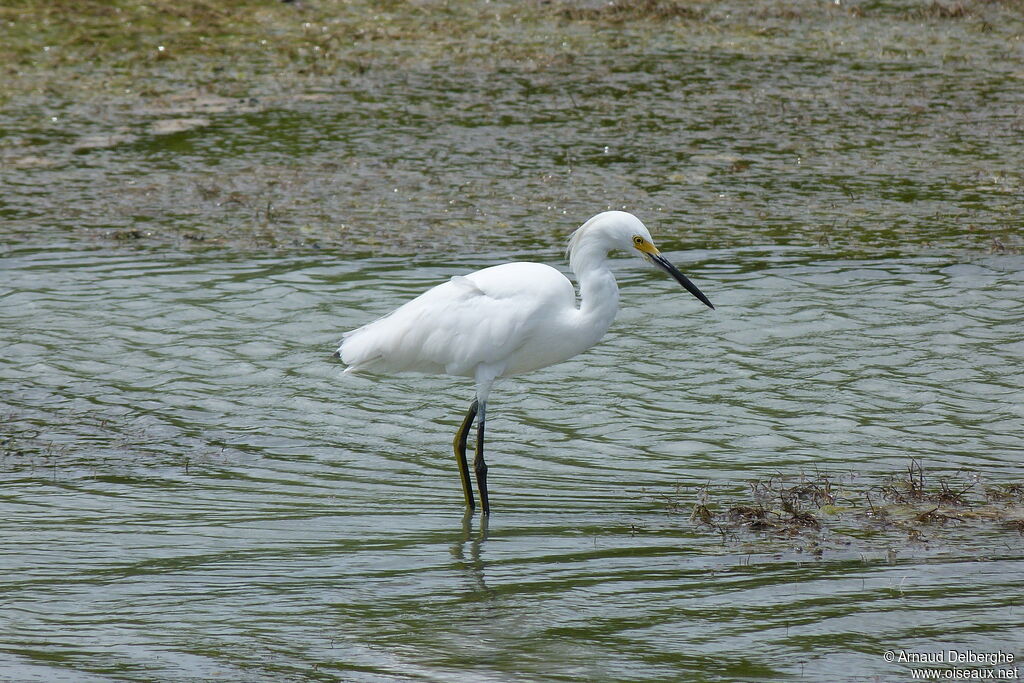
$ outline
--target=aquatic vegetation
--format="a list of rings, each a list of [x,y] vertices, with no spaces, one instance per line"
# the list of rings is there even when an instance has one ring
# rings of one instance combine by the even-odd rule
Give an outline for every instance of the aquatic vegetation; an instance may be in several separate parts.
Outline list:
[[[812,536],[816,541],[815,548],[846,548],[854,538],[860,545],[887,544],[899,539],[916,544],[958,544],[978,531],[1024,533],[1024,484],[1014,482],[983,485],[977,473],[958,472],[939,476],[927,475],[921,460],[912,457],[904,471],[892,474],[882,480],[818,471],[796,475],[779,474],[748,482],[749,501],[742,500],[725,487],[678,485],[673,492],[654,498],[671,513],[687,513],[690,522],[739,543],[745,532],[756,532],[766,539],[788,539]],[[955,533],[945,534],[945,527],[955,528]]]

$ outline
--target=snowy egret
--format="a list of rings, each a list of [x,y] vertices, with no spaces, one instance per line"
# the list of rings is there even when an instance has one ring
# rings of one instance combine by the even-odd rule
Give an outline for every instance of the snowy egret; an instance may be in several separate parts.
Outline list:
[[[709,308],[715,308],[704,294],[658,251],[647,228],[637,217],[622,211],[609,211],[594,216],[571,234],[567,250],[570,266],[579,283],[579,306],[573,284],[560,272],[551,266],[527,262],[513,262],[479,270],[436,286],[378,320],[345,334],[335,355],[348,366],[344,372],[415,372],[470,377],[476,381],[476,394],[455,437],[454,446],[467,507],[472,510],[475,504],[466,457],[466,439],[475,419],[477,423],[474,469],[484,514],[490,514],[484,454],[484,430],[488,396],[496,378],[517,375],[567,360],[595,345],[610,327],[618,308],[618,287],[609,266],[608,253],[613,250],[633,252],[666,272]]]

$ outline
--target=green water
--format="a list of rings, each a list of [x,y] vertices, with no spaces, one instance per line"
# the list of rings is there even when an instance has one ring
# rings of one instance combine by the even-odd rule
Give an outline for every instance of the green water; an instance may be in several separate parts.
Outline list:
[[[965,264],[927,258],[892,261],[821,261],[796,248],[674,254],[719,306],[708,313],[671,282],[629,260],[620,266],[625,310],[604,344],[566,364],[498,385],[491,406],[492,520],[464,519],[450,439],[473,389],[461,381],[408,377],[381,382],[342,376],[330,353],[339,334],[470,263],[424,259],[263,258],[77,249],[14,250],[3,259],[4,415],[25,452],[3,456],[4,669],[15,679],[101,676],[169,679],[313,677],[376,680],[657,680],[695,676],[764,680],[804,673],[813,679],[840,678],[852,669],[885,677],[895,671],[880,658],[888,647],[1019,649],[1024,562],[1017,534],[991,525],[926,529],[929,543],[908,543],[899,534],[831,539],[821,557],[798,551],[802,539],[722,538],[659,502],[679,484],[709,481],[741,489],[749,478],[819,467],[867,478],[898,470],[911,453],[938,471],[968,470],[990,481],[1021,480],[1020,319],[1024,284],[1020,258],[992,257]]]
[[[750,36],[679,35],[626,25],[597,31],[589,49],[562,55],[551,63],[503,62],[485,67],[457,62],[298,77],[254,85],[251,96],[227,98],[184,86],[170,96],[145,98],[133,93],[81,100],[52,96],[15,103],[0,120],[3,233],[27,240],[55,232],[191,247],[218,244],[260,249],[329,248],[348,254],[509,253],[540,245],[559,250],[567,231],[601,209],[625,207],[641,214],[673,248],[777,245],[818,246],[823,253],[869,254],[919,251],[1019,252],[1024,181],[1024,57],[1021,46],[1024,19],[1012,14],[987,26],[975,21],[934,22],[856,19],[838,13],[819,23],[789,25],[787,39],[755,40]]]
[[[954,21],[869,2],[862,11],[765,9],[763,33],[737,33],[718,4],[688,39],[647,26],[558,24],[575,42],[549,62],[497,60],[485,66],[455,59],[264,81],[245,97],[214,99],[180,73],[182,97],[106,96],[79,102],[53,90],[10,102],[0,119],[0,679],[17,681],[202,680],[448,681],[907,680],[911,666],[883,660],[886,650],[1005,652],[1024,658],[1024,555],[1011,504],[998,516],[919,525],[918,535],[847,509],[826,530],[787,534],[710,528],[689,515],[707,483],[718,509],[749,500],[749,482],[827,474],[848,490],[874,488],[918,458],[931,479],[972,483],[971,494],[1024,479],[1024,262],[1020,250],[1024,90],[1019,14],[1006,2]],[[466,517],[450,443],[473,392],[467,382],[439,377],[347,378],[331,355],[340,336],[455,274],[517,258],[559,264],[567,233],[600,209],[625,207],[641,216],[668,255],[717,305],[713,312],[635,259],[616,263],[624,309],[600,346],[564,364],[497,385],[488,408],[492,518]]]

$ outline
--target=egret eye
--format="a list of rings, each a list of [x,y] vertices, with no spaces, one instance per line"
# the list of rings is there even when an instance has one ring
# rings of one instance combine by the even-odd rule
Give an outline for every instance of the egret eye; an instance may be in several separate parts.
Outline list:
[[[633,239],[634,243],[638,246],[644,244],[644,238],[640,236],[635,236]]]

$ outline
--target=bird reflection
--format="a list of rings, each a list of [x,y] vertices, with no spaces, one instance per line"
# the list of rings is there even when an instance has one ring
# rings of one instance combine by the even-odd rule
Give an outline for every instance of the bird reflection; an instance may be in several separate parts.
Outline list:
[[[451,553],[465,573],[470,582],[469,594],[481,600],[491,600],[494,596],[493,591],[487,587],[485,577],[485,563],[482,557],[482,547],[488,536],[488,516],[475,517],[473,509],[468,509],[463,513],[461,534],[458,540],[451,545]],[[477,519],[480,527],[474,531],[474,523]]]

